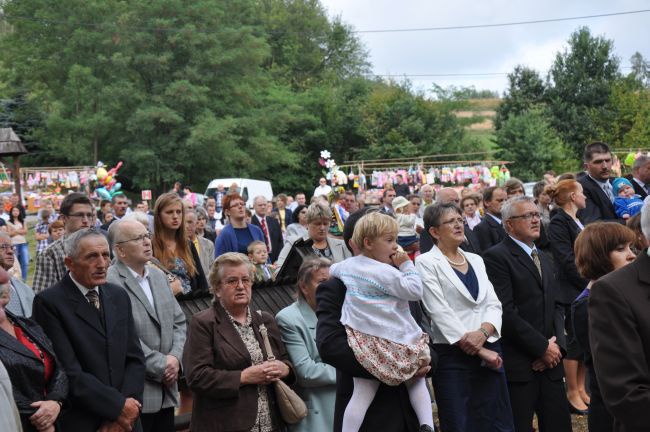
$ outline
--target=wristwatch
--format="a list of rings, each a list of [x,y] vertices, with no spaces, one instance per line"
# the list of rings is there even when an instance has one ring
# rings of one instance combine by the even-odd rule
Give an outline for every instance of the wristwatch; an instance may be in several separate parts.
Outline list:
[[[482,327],[481,328],[480,326],[479,331],[485,336],[486,340],[488,339],[490,335],[486,329]]]

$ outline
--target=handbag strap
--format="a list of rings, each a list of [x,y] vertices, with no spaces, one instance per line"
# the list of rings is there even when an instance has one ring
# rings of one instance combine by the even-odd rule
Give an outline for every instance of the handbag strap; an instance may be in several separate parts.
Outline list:
[[[268,332],[266,327],[262,322],[258,328],[262,336],[265,347],[267,354],[267,361],[274,361],[275,357],[268,337]],[[256,310],[261,319],[262,315],[262,310]]]

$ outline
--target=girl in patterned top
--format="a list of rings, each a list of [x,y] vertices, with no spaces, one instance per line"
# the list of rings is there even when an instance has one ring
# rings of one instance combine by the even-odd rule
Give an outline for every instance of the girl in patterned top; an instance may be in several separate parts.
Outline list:
[[[360,255],[331,266],[331,276],[341,279],[345,284],[347,289],[341,315],[341,323],[345,325],[349,344],[358,362],[377,379],[354,378],[354,390],[344,414],[342,432],[358,431],[381,382],[393,386],[405,383],[409,393],[410,400],[421,426],[420,431],[433,431],[431,401],[424,378],[414,378],[416,372],[431,361],[427,338],[411,315],[408,302],[421,300],[423,293],[422,282],[407,254],[399,251],[397,243],[398,225],[392,217],[377,212],[365,215],[357,223],[351,240],[361,251]]]

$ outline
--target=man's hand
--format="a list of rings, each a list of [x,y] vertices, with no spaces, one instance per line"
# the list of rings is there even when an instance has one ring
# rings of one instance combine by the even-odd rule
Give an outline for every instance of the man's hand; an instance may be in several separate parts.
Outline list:
[[[543,355],[541,359],[545,364],[547,368],[552,368],[557,366],[560,362],[562,358],[561,352],[559,347],[556,342],[556,337],[554,336],[549,339],[549,343],[546,351]]]
[[[478,330],[465,333],[457,343],[459,347],[464,352],[469,355],[476,355],[483,346],[486,341],[485,335],[479,330]]]
[[[478,356],[482,359],[485,366],[492,369],[496,370],[500,369],[503,364],[503,361],[500,355],[496,352],[485,348],[481,348],[478,353]]]
[[[167,355],[166,360],[167,362],[163,377],[163,384],[168,387],[174,385],[178,379],[178,374],[180,367],[179,362],[177,358],[171,355]]]
[[[541,358],[536,360],[535,360],[532,365],[532,369],[537,372],[541,372],[547,369],[547,367],[543,360]]]
[[[125,432],[125,430],[116,422],[104,422],[101,426],[98,432]]]
[[[140,402],[132,398],[127,398],[121,413],[116,422],[121,428],[128,432],[132,430],[133,423],[136,421],[140,414],[140,410],[141,406]]]

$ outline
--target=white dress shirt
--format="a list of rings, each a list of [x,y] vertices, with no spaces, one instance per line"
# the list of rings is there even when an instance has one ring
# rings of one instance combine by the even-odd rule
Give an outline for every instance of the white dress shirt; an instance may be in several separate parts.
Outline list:
[[[149,276],[149,270],[147,266],[144,267],[144,275],[142,276],[130,268],[131,267],[126,266],[129,271],[136,280],[142,289],[143,292],[151,305],[155,309],[154,299],[148,278]]]

